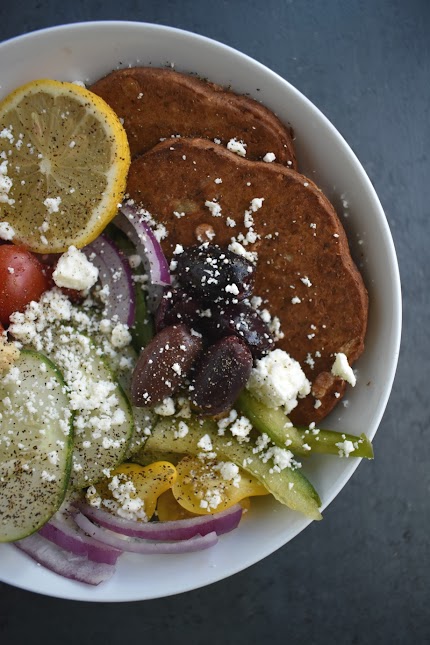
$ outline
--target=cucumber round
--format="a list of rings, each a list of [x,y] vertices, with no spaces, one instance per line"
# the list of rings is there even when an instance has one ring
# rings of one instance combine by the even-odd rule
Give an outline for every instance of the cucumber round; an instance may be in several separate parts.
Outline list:
[[[126,457],[129,458],[142,448],[156,423],[158,418],[156,414],[152,410],[145,407],[137,407],[131,405],[131,409],[133,418],[133,430],[130,440]],[[133,369],[137,361],[138,356],[133,347],[129,346],[118,351],[118,356],[126,359],[131,363],[132,367],[128,367],[124,369],[120,368],[121,361],[117,359],[113,362],[109,360],[111,366],[120,385],[126,393],[130,393]]]
[[[64,325],[52,331],[55,348],[52,355],[63,371],[71,409],[75,411],[74,422],[74,443],[71,482],[73,488],[85,488],[105,477],[108,471],[124,461],[133,430],[134,424],[130,403],[101,349],[90,337],[71,326]]]
[[[59,508],[65,496],[70,477],[73,440],[72,423],[73,419],[63,377],[57,368],[49,359],[37,352],[24,350],[6,374],[0,377],[0,542],[16,541],[33,533],[46,523]]]

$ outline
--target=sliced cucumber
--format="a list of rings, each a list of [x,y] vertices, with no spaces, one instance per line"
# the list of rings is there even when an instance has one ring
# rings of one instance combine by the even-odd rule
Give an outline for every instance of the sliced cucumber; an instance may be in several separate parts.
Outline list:
[[[274,443],[281,447],[287,446],[295,454],[304,456],[314,453],[339,455],[341,451],[339,445],[347,441],[353,444],[354,450],[349,454],[353,457],[373,459],[373,450],[371,442],[364,434],[357,436],[330,430],[321,429],[311,430],[305,427],[290,427],[290,420],[281,408],[273,409],[269,408],[255,398],[247,391],[243,389],[235,404],[236,409],[249,419],[255,429],[262,433],[266,433]]]
[[[288,467],[276,473],[271,459],[264,462],[259,454],[254,453],[255,444],[251,441],[246,443],[239,443],[232,434],[220,436],[217,430],[217,425],[214,421],[208,420],[200,422],[196,419],[187,419],[188,433],[184,436],[179,436],[173,432],[178,429],[179,419],[172,418],[159,421],[148,438],[142,451],[138,454],[137,459],[144,458],[145,452],[164,452],[196,455],[202,451],[197,444],[205,433],[209,435],[214,451],[219,458],[231,461],[256,477],[276,499],[293,510],[298,511],[311,518],[317,520],[321,519],[319,508],[321,502],[317,493],[312,485],[300,471]]]
[[[0,380],[0,542],[17,541],[37,531],[60,507],[66,492],[70,475],[73,441],[72,416],[63,378],[55,365],[44,356],[36,352],[24,350],[9,371]]]
[[[128,458],[141,449],[144,445],[146,440],[157,421],[158,417],[153,411],[145,407],[140,407],[132,406],[130,402],[133,418],[133,431],[130,439],[126,456]],[[129,346],[117,350],[117,357],[112,361],[110,358],[108,361],[118,381],[126,394],[130,393],[131,387],[132,372],[138,357],[133,347]]]
[[[75,412],[74,425],[74,444],[71,483],[74,488],[82,488],[94,483],[106,476],[105,472],[124,461],[133,429],[133,418],[130,405],[124,392],[104,358],[102,350],[92,342],[91,338],[68,325],[58,325],[50,327],[49,334],[42,336],[43,348],[63,372],[71,409]]]
[[[255,429],[262,433],[267,434],[274,443],[281,447],[288,447],[294,454],[302,454],[306,452],[303,448],[304,443],[298,430],[293,427],[285,413],[281,408],[273,409],[269,408],[252,396],[247,390],[243,390],[239,396],[235,404],[235,408],[242,414],[247,417]]]

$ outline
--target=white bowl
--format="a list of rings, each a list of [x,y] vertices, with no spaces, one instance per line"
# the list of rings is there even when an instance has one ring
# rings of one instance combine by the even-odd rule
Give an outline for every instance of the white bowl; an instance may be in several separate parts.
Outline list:
[[[357,386],[347,394],[348,406],[339,405],[326,421],[325,426],[355,434],[365,431],[372,439],[382,418],[391,389],[398,357],[401,325],[401,294],[397,261],[390,231],[379,200],[363,168],[341,135],[314,105],[286,81],[270,70],[247,56],[215,41],[188,32],[157,25],[127,22],[97,22],[62,26],[28,34],[0,44],[0,95],[5,95],[19,85],[36,78],[94,81],[118,66],[149,65],[157,66],[174,65],[177,70],[196,73],[261,101],[294,127],[300,169],[318,184],[337,208],[340,215],[345,211],[344,200],[348,202],[348,217],[342,218],[349,237],[352,252],[362,271],[370,295],[370,314],[365,353],[356,365],[359,377]],[[116,575],[107,583],[95,588],[61,578],[37,565],[10,545],[0,545],[0,579],[18,587],[58,597],[92,601],[118,601],[141,600],[171,595],[213,583],[242,570],[265,557],[288,542],[310,524],[307,519],[266,498],[257,503],[236,531],[221,538],[217,546],[201,553],[176,556],[121,556]],[[325,508],[345,485],[359,464],[359,460],[315,455],[303,469],[317,488]]]

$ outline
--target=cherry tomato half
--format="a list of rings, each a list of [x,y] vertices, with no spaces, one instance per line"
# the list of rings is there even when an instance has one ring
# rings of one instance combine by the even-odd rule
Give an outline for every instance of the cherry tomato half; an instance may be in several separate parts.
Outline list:
[[[49,287],[49,280],[44,271],[43,266],[34,255],[22,247],[6,244],[0,246],[0,321],[3,325],[7,325],[11,314],[16,311],[23,312],[27,304],[33,300],[38,301],[40,297]]]

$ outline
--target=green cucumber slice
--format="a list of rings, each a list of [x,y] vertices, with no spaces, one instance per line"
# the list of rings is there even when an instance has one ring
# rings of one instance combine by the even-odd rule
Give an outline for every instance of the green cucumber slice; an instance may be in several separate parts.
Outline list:
[[[126,457],[129,458],[141,449],[144,445],[153,428],[157,421],[158,417],[150,408],[132,406],[130,402],[133,419],[133,431],[129,443]],[[129,393],[131,389],[131,383],[133,368],[137,361],[137,354],[131,345],[118,351],[118,355],[123,357],[130,366],[120,369],[121,361],[116,360],[112,367],[118,381],[125,393]]]
[[[313,453],[338,455],[342,453],[339,445],[346,441],[353,443],[354,449],[350,454],[351,457],[355,457],[373,459],[373,448],[371,443],[364,433],[358,436],[331,430],[321,429],[311,430],[305,427],[289,427],[289,418],[281,408],[273,409],[269,408],[255,398],[247,391],[243,389],[235,404],[236,409],[249,419],[255,429],[262,433],[266,433],[275,444],[281,447],[287,446],[294,454],[305,456]]]
[[[203,435],[208,434],[212,442],[213,450],[219,459],[223,459],[231,461],[256,477],[276,499],[293,510],[300,512],[312,519],[320,520],[322,516],[319,510],[321,503],[319,496],[312,485],[300,471],[289,468],[285,468],[279,472],[274,471],[272,460],[264,462],[259,454],[253,453],[256,445],[253,441],[240,443],[232,434],[219,436],[216,422],[207,420],[201,422],[196,419],[187,419],[188,433],[183,437],[173,431],[178,430],[179,419],[170,418],[158,422],[146,442],[144,447],[135,460],[143,459],[146,451],[188,454],[195,455],[202,451],[197,445]]]
[[[133,417],[128,399],[105,359],[101,348],[93,343],[91,338],[69,325],[54,325],[39,338],[39,342],[43,344],[43,349],[59,367],[63,373],[71,408],[74,412],[74,443],[71,485],[77,489],[86,487],[106,476],[106,472],[124,461],[133,429]]]
[[[262,433],[267,434],[274,443],[281,447],[286,447],[296,454],[303,454],[306,452],[303,448],[303,441],[298,430],[290,424],[289,419],[281,408],[273,409],[269,408],[252,396],[247,390],[243,390],[239,396],[235,404],[235,408],[243,415],[247,417],[255,429]]]
[[[62,375],[51,361],[38,352],[23,350],[18,359],[6,374],[0,377],[0,542],[16,541],[33,533],[49,520],[61,505],[66,493],[70,474],[73,442],[72,417]]]

